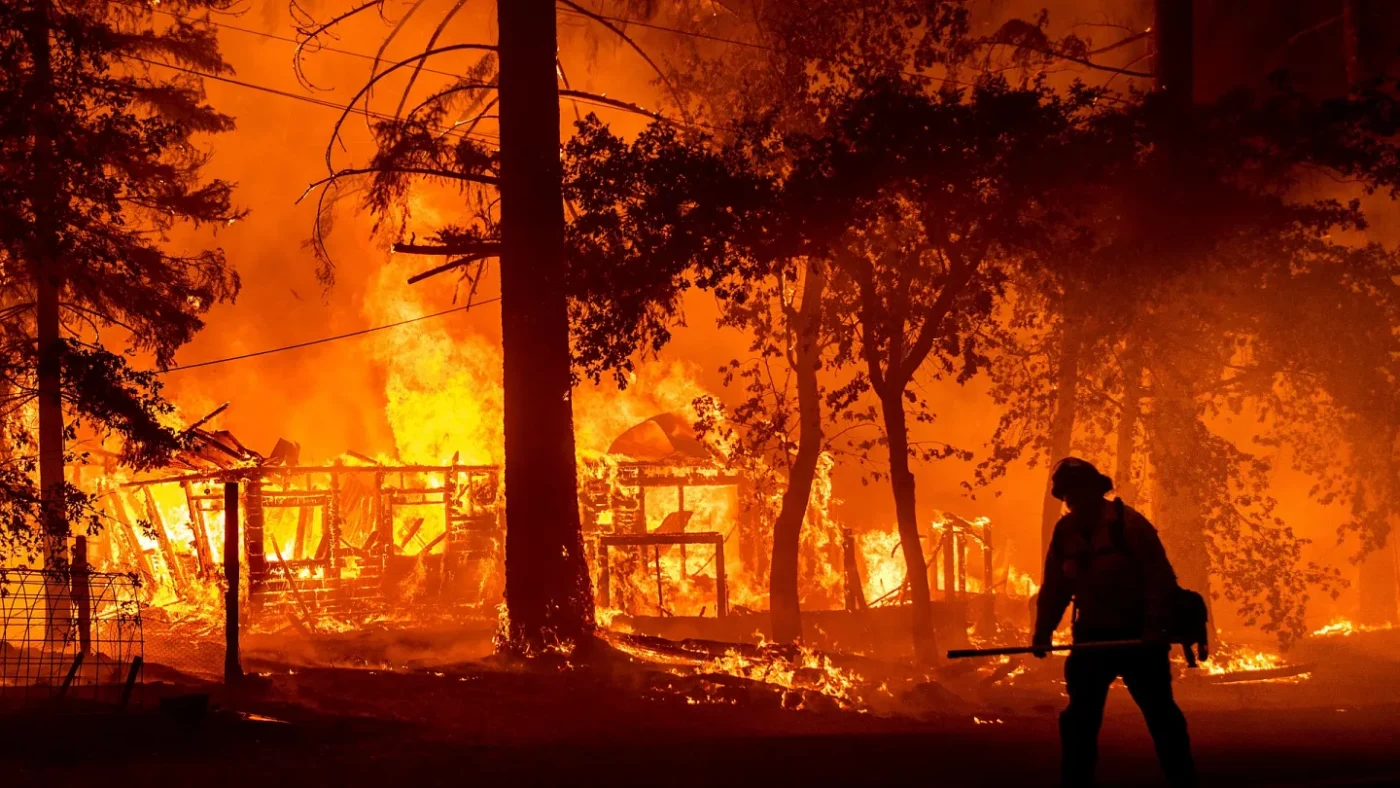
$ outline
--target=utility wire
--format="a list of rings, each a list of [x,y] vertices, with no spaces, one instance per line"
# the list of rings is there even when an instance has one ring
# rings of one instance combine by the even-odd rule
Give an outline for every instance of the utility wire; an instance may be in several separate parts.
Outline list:
[[[196,21],[209,24],[219,28],[300,46],[305,43],[297,39],[231,24],[213,19],[201,19],[183,16],[169,10],[143,7],[152,12],[163,15],[179,21]],[[308,50],[307,55],[319,52],[330,52],[369,61],[378,60],[375,56],[361,52],[322,45],[318,45],[313,49]],[[425,67],[421,71],[457,79],[461,75]],[[134,3],[125,3],[129,5],[138,5]]]
[[[161,374],[210,366],[324,344],[339,340],[361,336],[455,313],[470,310],[476,306],[501,301],[499,296],[436,312],[400,321],[309,341],[228,357],[173,367],[162,371]]]
[[[163,62],[136,57],[128,57],[128,59],[201,77],[248,89],[259,91],[292,99],[339,111],[348,111],[380,120],[393,120],[393,117],[387,114],[345,105],[330,101],[220,75]],[[473,131],[469,134],[450,127],[439,127],[439,131],[477,137],[499,143],[500,137],[484,132]]]
[[[713,42],[782,54],[783,51],[775,47],[757,43],[680,29],[634,19],[598,13],[597,18],[624,25],[630,25]],[[974,87],[970,84],[948,77],[939,77],[912,71],[903,71],[902,74],[908,77],[962,87]],[[574,15],[586,19],[591,19],[588,15],[564,6],[555,6],[558,12]],[[817,57],[812,59],[832,64],[834,59]],[[1145,35],[1141,33],[1117,44],[1122,44]],[[1115,97],[1104,97],[1109,100],[1122,100]]]

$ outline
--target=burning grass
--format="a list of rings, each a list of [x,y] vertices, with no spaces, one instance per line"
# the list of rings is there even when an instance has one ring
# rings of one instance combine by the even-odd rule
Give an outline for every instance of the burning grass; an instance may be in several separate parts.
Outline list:
[[[738,703],[768,698],[791,710],[838,710],[868,712],[870,695],[885,691],[883,685],[873,684],[851,668],[838,666],[831,656],[806,647],[765,644],[747,645],[692,641],[675,642],[659,639],[610,633],[604,637],[610,645],[632,658],[657,665],[677,681],[664,681],[657,687],[684,695],[688,703]]]

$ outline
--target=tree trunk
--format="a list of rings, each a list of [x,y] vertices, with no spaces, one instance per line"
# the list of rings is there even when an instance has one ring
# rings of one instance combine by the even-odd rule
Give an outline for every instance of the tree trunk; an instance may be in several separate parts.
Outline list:
[[[34,130],[32,157],[34,180],[29,186],[35,220],[35,247],[29,251],[36,302],[36,379],[38,414],[39,478],[45,569],[65,573],[68,567],[67,542],[69,528],[65,510],[64,429],[61,394],[61,346],[59,311],[61,276],[58,268],[60,243],[55,222],[59,212],[59,197],[54,178],[54,122],[51,109],[53,90],[50,35],[50,4],[45,0],[36,1],[23,34],[32,57],[31,114]],[[48,584],[46,595],[51,627],[66,621],[69,598],[65,583],[56,576]]]
[[[1121,411],[1117,429],[1116,462],[1114,481],[1117,496],[1130,506],[1136,503],[1136,491],[1132,476],[1135,447],[1136,428],[1141,415],[1142,401],[1141,379],[1143,370],[1143,363],[1140,354],[1131,346],[1124,351],[1122,369],[1124,380]]]
[[[1078,371],[1083,342],[1082,333],[1070,324],[1068,317],[1062,331],[1055,406],[1050,429],[1049,463],[1053,464],[1069,455],[1076,416]],[[1052,481],[1047,477],[1043,501],[1041,534],[1042,540],[1041,556],[1047,555],[1055,526],[1059,519],[1063,503],[1052,495]]]
[[[1154,67],[1156,90],[1165,93],[1181,106],[1189,106],[1193,100],[1194,90],[1194,25],[1193,0],[1157,0],[1155,8],[1154,39]]]
[[[1182,586],[1198,592],[1209,599],[1209,560],[1202,509],[1192,493],[1193,484],[1189,476],[1196,431],[1202,429],[1190,399],[1168,389],[1154,398],[1155,434],[1153,465],[1153,514],[1165,548]]]
[[[798,447],[773,533],[772,568],[770,579],[770,605],[774,640],[782,644],[802,638],[799,590],[799,566],[800,536],[822,450],[823,432],[818,376],[821,350],[820,341],[821,306],[826,280],[825,272],[818,261],[808,265],[797,322],[795,353],[799,424]]]
[[[912,600],[912,628],[916,661],[922,664],[932,662],[936,654],[927,568],[919,538],[915,492],[915,479],[910,468],[908,452],[909,447],[902,386],[890,382],[881,397],[882,412],[888,440],[891,482],[901,546],[905,561]]]
[[[1397,610],[1400,605],[1400,601],[1397,597],[1397,576],[1396,555],[1392,545],[1394,533],[1388,535],[1376,550],[1365,556],[1360,566],[1358,582],[1359,606],[1358,624],[1378,626],[1400,623],[1400,615]]]
[[[1397,623],[1397,567],[1392,535],[1388,533],[1377,549],[1364,557],[1360,566],[1358,580],[1359,609],[1358,624],[1379,625]],[[1363,0],[1343,0],[1343,52],[1348,90],[1355,90],[1367,77],[1362,48]],[[1380,496],[1370,496],[1367,501],[1371,506],[1381,505]],[[1394,440],[1392,435],[1389,445],[1391,449],[1389,456],[1393,457]],[[1393,480],[1393,473],[1388,477]]]
[[[1363,0],[1343,0],[1343,54],[1348,90],[1356,89],[1366,77],[1366,72],[1362,50]]]
[[[1400,623],[1400,600],[1397,596],[1397,565],[1394,547],[1395,535],[1391,530],[1395,517],[1386,517],[1385,532],[1378,534],[1377,547],[1364,556],[1359,568],[1358,583],[1359,608],[1358,623],[1375,626]],[[1393,511],[1397,480],[1396,431],[1377,430],[1372,437],[1374,445],[1363,448],[1363,453],[1374,456],[1383,464],[1375,476],[1362,482],[1360,499],[1362,511]]]
[[[506,517],[506,591],[509,648],[528,655],[558,643],[576,642],[593,629],[593,598],[581,534],[572,418],[571,363],[564,274],[559,115],[555,60],[557,45],[553,0],[498,1],[501,152],[501,265]]]

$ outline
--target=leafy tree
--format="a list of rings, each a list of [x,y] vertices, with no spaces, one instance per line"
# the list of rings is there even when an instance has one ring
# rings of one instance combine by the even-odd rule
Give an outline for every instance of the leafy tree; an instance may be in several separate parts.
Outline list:
[[[806,185],[789,179],[795,149],[786,144],[788,135],[820,126],[845,97],[861,91],[864,80],[910,72],[946,70],[964,57],[968,17],[962,3],[921,0],[882,0],[876,3],[827,0],[808,4],[740,3],[732,15],[688,15],[702,35],[739,35],[757,46],[713,49],[702,36],[684,43],[672,60],[671,80],[692,103],[692,114],[724,125],[719,137],[731,147],[750,152],[748,168],[775,178],[777,242],[748,253],[764,263],[734,278],[720,291],[721,325],[751,333],[750,358],[730,362],[725,385],[741,384],[744,398],[727,415],[737,428],[731,442],[767,467],[784,469],[780,505],[773,520],[770,604],[774,639],[785,642],[802,637],[799,576],[802,535],[822,454],[834,448],[835,437],[825,428],[831,356],[836,337],[828,310],[831,238],[841,232],[840,222],[828,223],[823,203],[800,191]]]
[[[5,393],[6,461],[1,476],[6,551],[32,558],[41,546],[51,567],[66,563],[64,541],[73,522],[99,525],[90,501],[64,479],[64,463],[74,456],[64,449],[82,426],[123,438],[122,460],[139,468],[161,463],[181,440],[162,420],[169,411],[154,375],[132,369],[129,355],[149,352],[159,369],[170,366],[175,350],[202,328],[202,315],[215,303],[234,298],[239,281],[218,248],[180,254],[170,250],[165,233],[179,223],[222,226],[242,215],[231,206],[231,183],[200,178],[208,156],[193,144],[196,135],[230,130],[233,120],[205,104],[200,80],[189,72],[228,73],[206,14],[228,8],[221,0],[179,0],[162,7],[174,17],[158,16],[146,6],[99,2],[56,4],[46,0],[28,0],[0,7],[0,200],[0,304],[0,342],[5,343],[0,377]],[[101,332],[116,333],[126,342],[125,353],[109,351]],[[37,437],[25,417],[37,400]],[[43,522],[41,545],[26,524]]]
[[[1085,210],[1100,217],[1085,261],[1097,271],[1095,298],[1073,304],[1056,285],[1025,289],[1027,309],[1046,303],[1051,318],[1010,339],[996,369],[998,399],[1006,406],[992,454],[981,470],[984,483],[1027,450],[1032,457],[1062,454],[1071,428],[1086,454],[1116,460],[1120,485],[1132,488],[1139,445],[1151,451],[1154,510],[1186,584],[1206,590],[1214,574],[1221,595],[1235,603],[1245,618],[1289,641],[1303,632],[1302,613],[1310,590],[1336,588],[1336,572],[1300,561],[1303,541],[1274,512],[1265,460],[1207,429],[1206,419],[1251,410],[1263,419],[1256,438],[1268,445],[1296,444],[1312,470],[1336,485],[1337,439],[1346,435],[1344,411],[1369,412],[1371,426],[1384,423],[1375,370],[1384,369],[1393,342],[1394,254],[1375,245],[1356,247],[1338,240],[1366,221],[1357,204],[1299,197],[1299,177],[1321,169],[1375,188],[1393,184],[1395,153],[1382,144],[1391,122],[1388,99],[1316,103],[1294,93],[1237,94],[1184,116],[1153,95],[1130,113],[1139,163],[1109,182]],[[1334,315],[1338,302],[1353,306],[1359,329],[1338,354],[1313,315]],[[1067,401],[1090,416],[1058,424],[1059,402]],[[1073,387],[1053,395],[1065,369],[1077,367]]]
[[[1079,89],[1061,97],[1039,85],[1015,89],[1001,79],[983,78],[968,92],[943,91],[930,95],[906,81],[881,81],[834,112],[822,134],[798,143],[804,150],[794,167],[803,192],[840,205],[842,235],[833,242],[833,300],[842,331],[837,361],[859,366],[860,373],[841,395],[847,408],[868,391],[876,404],[862,414],[881,426],[904,556],[914,605],[915,644],[921,658],[931,658],[933,645],[927,571],[919,539],[911,459],[946,456],[953,450],[946,446],[920,447],[910,443],[908,418],[911,406],[918,421],[932,421],[933,413],[911,385],[919,372],[968,379],[986,363],[975,334],[1004,293],[1009,271],[1059,220],[1057,208],[1042,201],[1054,183],[1069,178],[1087,146],[1082,123],[1092,106],[1093,94]]]

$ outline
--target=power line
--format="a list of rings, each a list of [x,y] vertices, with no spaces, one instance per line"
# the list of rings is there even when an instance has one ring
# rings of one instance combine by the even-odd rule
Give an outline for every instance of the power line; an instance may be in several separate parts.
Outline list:
[[[633,19],[597,13],[598,18],[622,24],[657,30],[704,40],[756,49],[777,52],[775,48],[757,43],[723,37],[692,31],[688,31]],[[558,11],[591,20],[590,16],[572,8],[555,6]]]
[[[380,120],[395,120],[394,116],[357,107],[350,107],[334,102],[220,75],[188,68],[172,64],[133,56],[128,59],[201,77],[248,89],[259,91],[292,99],[343,112],[347,111]],[[493,142],[499,143],[499,136],[477,131],[466,133],[451,127],[438,127],[443,133],[452,133],[478,137]]]
[[[782,54],[782,50],[772,46],[680,29],[629,18],[597,13],[596,18],[620,24],[629,25],[720,43]],[[970,84],[948,77],[939,77],[912,71],[901,71],[903,75],[913,78],[964,87],[974,87]],[[571,8],[555,5],[558,12],[570,14],[593,21],[589,15]],[[814,57],[812,59],[827,63],[835,63],[834,58]],[[1116,97],[1106,96],[1105,100],[1122,101]]]
[[[195,21],[203,21],[216,27],[268,39],[292,44],[298,46],[302,46],[306,43],[293,38],[230,24],[213,19]],[[309,53],[325,51],[370,61],[383,60],[367,53],[321,45],[317,44]],[[182,16],[171,11],[156,8],[150,11],[178,20],[187,21],[195,18]],[[457,79],[460,75],[445,71],[424,67],[421,71]]]
[[[461,306],[388,324],[308,341],[239,355],[174,367],[164,370],[161,374],[210,366],[324,344],[343,339],[357,337],[459,312],[468,311],[476,306],[501,301],[500,296],[478,301]]]
[[[680,29],[629,18],[597,13],[597,18],[620,24],[630,25],[713,42],[782,54],[782,50],[772,46]],[[946,77],[937,77],[916,72],[902,71],[905,76],[960,86],[970,86],[965,83]],[[567,7],[556,6],[557,11],[578,16],[585,19],[592,19],[589,15]],[[832,58],[816,57],[811,59],[829,63],[835,62]]]

